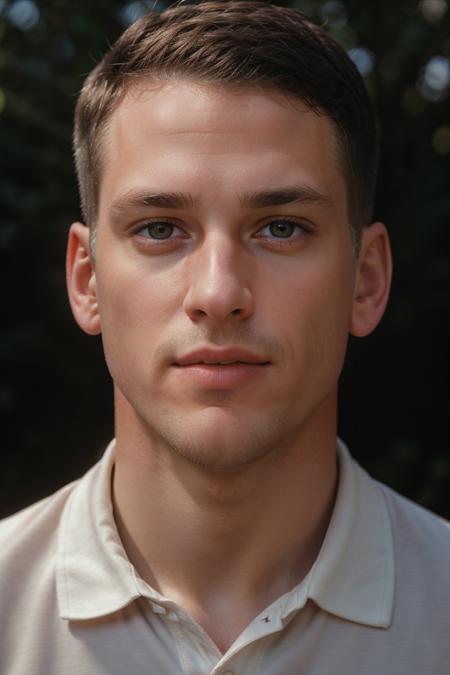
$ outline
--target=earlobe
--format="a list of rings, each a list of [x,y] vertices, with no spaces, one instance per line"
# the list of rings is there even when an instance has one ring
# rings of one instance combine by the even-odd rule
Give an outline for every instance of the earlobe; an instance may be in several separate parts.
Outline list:
[[[350,331],[354,336],[361,337],[368,335],[375,329],[382,317],[387,304],[392,276],[392,258],[388,235],[385,227],[382,223],[376,222],[364,228],[362,234],[360,251],[357,262],[355,288],[350,326]]]
[[[95,271],[89,248],[89,228],[81,223],[72,223],[69,233],[66,262],[66,274],[69,299],[73,314],[80,327],[87,333],[95,336],[101,332],[101,326],[97,300],[97,293]]]

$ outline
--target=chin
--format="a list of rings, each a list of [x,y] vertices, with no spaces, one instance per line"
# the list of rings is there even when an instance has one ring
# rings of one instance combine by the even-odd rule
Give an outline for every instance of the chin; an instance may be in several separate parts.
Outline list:
[[[160,426],[159,431],[160,438],[178,455],[193,464],[212,471],[230,471],[239,469],[257,462],[280,446],[283,424],[274,424],[274,420],[265,420],[259,415],[253,420],[246,417],[240,419],[229,410],[220,408],[209,408],[197,414],[189,415],[189,420],[173,419],[167,424]]]

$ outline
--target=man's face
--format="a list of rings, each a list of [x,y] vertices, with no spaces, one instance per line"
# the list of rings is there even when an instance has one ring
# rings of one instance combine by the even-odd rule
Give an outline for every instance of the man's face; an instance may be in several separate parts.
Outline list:
[[[117,389],[117,424],[136,424],[152,438],[156,447],[169,447],[192,462],[212,468],[233,468],[254,461],[272,451],[295,447],[307,426],[333,426],[337,380],[343,363],[353,299],[354,274],[345,185],[332,123],[304,107],[301,102],[257,89],[238,90],[178,81],[160,85],[144,84],[127,95],[113,114],[104,143],[96,250],[95,281],[106,359]]]

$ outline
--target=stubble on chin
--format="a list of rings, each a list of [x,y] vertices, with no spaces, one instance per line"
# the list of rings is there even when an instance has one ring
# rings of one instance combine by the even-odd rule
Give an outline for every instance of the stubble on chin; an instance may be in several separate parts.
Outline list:
[[[230,472],[242,469],[268,456],[278,449],[286,445],[287,435],[286,421],[278,415],[258,416],[253,420],[246,416],[240,417],[226,409],[211,408],[189,415],[185,420],[183,415],[166,413],[164,420],[159,419],[158,429],[152,428],[153,436],[156,432],[158,440],[158,453],[169,453],[194,465],[210,471]]]

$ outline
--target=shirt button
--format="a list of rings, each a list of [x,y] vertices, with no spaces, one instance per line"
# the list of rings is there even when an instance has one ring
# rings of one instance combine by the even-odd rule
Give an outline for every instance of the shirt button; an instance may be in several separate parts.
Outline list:
[[[164,615],[167,613],[167,609],[155,603],[152,603],[152,609],[154,613]]]

